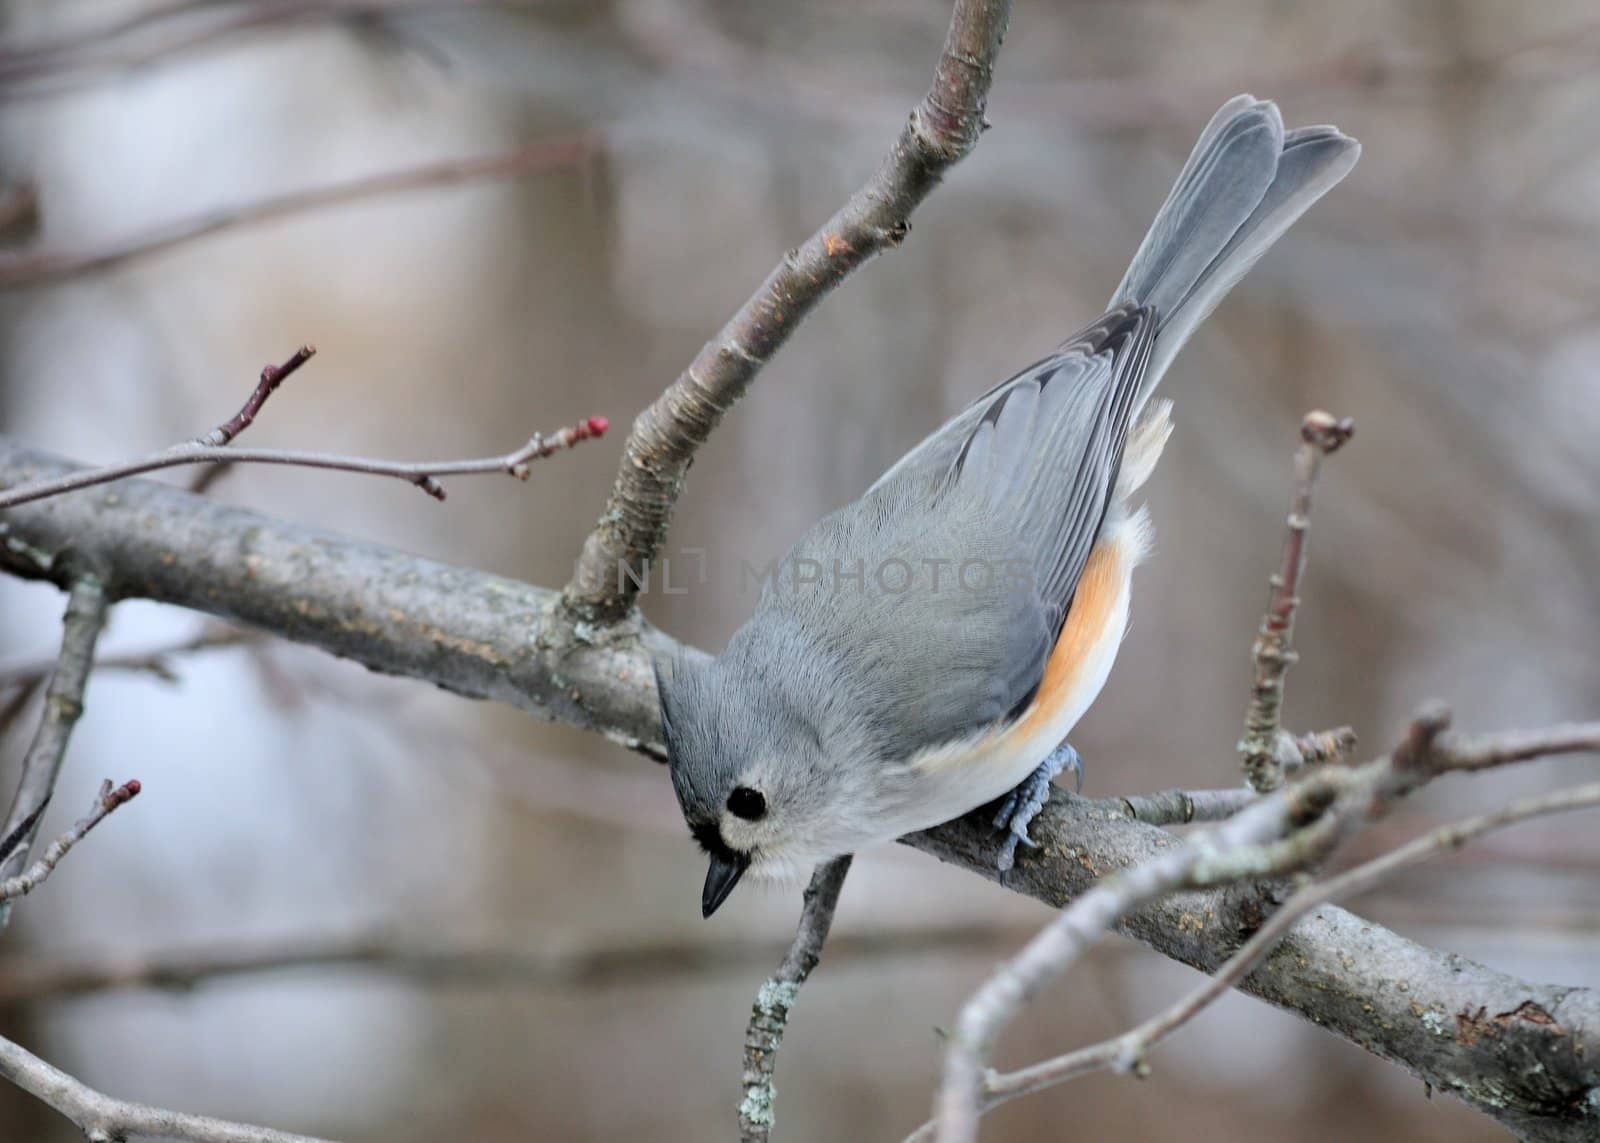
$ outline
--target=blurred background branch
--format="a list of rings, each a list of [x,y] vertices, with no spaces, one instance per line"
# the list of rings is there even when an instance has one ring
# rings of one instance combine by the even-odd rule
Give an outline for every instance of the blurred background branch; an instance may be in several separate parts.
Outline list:
[[[1296,721],[1392,738],[1422,695],[1445,692],[1481,726],[1548,723],[1592,713],[1596,694],[1595,361],[1594,16],[1577,0],[1373,9],[1246,0],[1105,5],[1019,6],[981,160],[958,168],[914,242],[812,318],[697,460],[673,533],[709,570],[685,581],[683,552],[661,549],[643,602],[652,622],[714,647],[748,609],[738,562],[760,565],[952,411],[1099,310],[1207,107],[1245,87],[1281,99],[1297,121],[1336,120],[1369,144],[1362,172],[1258,269],[1184,356],[1175,440],[1152,494],[1161,550],[1140,577],[1139,619],[1079,745],[1118,764],[1089,776],[1097,800],[1050,807],[1059,864],[1033,890],[1057,903],[1171,838],[1128,818],[1183,822],[1205,802],[1130,793],[1229,782],[1239,693],[1238,632],[1259,618],[1240,589],[1271,559],[1276,440],[1307,406],[1348,408],[1364,425],[1363,463],[1330,467],[1319,523],[1319,607],[1305,614]],[[7,61],[78,42],[71,65],[0,78],[0,238],[30,256],[98,254],[212,210],[413,169],[423,155],[508,155],[532,139],[603,138],[592,159],[530,180],[464,183],[447,194],[373,195],[0,297],[0,430],[81,457],[151,449],[193,430],[271,347],[312,332],[352,378],[313,409],[288,401],[258,433],[341,430],[363,455],[489,454],[510,426],[646,406],[764,272],[853,189],[922,90],[949,13],[940,6],[545,0],[533,5],[23,4],[0,10]],[[762,946],[749,962],[588,987],[442,989],[398,972],[237,973],[181,996],[136,991],[13,1009],[7,1031],[96,1085],[353,1138],[703,1138],[725,1128],[735,1089],[726,1060],[752,990],[793,931],[791,895],[753,896],[713,927],[692,928],[694,867],[664,783],[602,742],[379,677],[270,639],[245,655],[195,656],[176,695],[137,670],[104,674],[51,816],[76,812],[102,772],[135,771],[161,791],[63,865],[12,926],[14,956],[68,966],[114,930],[129,949],[266,948],[287,932],[488,932],[462,951]],[[554,597],[464,565],[562,584],[616,458],[588,449],[541,475],[548,495],[473,482],[446,513],[417,513],[408,488],[239,469],[213,498],[266,510],[227,517],[123,485],[7,513],[0,560],[66,584],[81,558],[70,539],[107,525],[134,594],[205,600],[204,580],[265,548],[268,584],[218,580],[268,625],[387,664],[364,631],[414,602],[409,573],[448,598],[482,592],[441,628],[406,625],[407,675],[430,674],[654,751],[644,657],[618,645],[526,647]],[[1331,1036],[1232,993],[1169,1042],[1149,1084],[1094,1077],[993,1111],[1004,1139],[1056,1139],[1062,1119],[1106,1137],[1158,1136],[1181,1114],[1189,1138],[1490,1140],[1501,1129]],[[1009,944],[1041,922],[1030,902],[899,851],[861,855],[829,955],[785,1048],[785,1134],[896,1139],[923,1116],[942,1041],[927,1026],[969,992],[988,955],[974,944],[832,972],[861,924],[968,924]],[[1542,829],[1486,840],[1361,902],[1367,917],[1467,957],[1467,980],[1381,1012],[1480,1066],[1540,1029],[1508,1014],[1595,986],[1595,853],[1580,825],[1552,817]],[[1281,1003],[1294,983],[1316,988],[1343,1036],[1368,1043],[1385,1030],[1348,997],[1454,970],[1449,959],[1334,908],[1312,912],[1246,987]],[[1007,1035],[1013,1066],[1132,1027],[1155,997],[1188,989],[1187,970],[1136,952],[1090,959]],[[1586,762],[1554,763],[1420,790],[1415,808],[1361,834],[1342,861],[1375,857],[1417,831],[1570,785]],[[1247,885],[1157,908],[1126,925],[1207,971],[1283,897]],[[54,592],[8,579],[0,595],[8,663],[57,637]],[[134,600],[119,605],[104,659],[191,639],[194,617]],[[362,599],[333,530],[450,561],[378,563],[375,602]],[[0,1133],[55,1143],[79,1135],[0,1090]],[[220,544],[163,545],[189,515]],[[9,688],[4,705],[35,718],[38,683]],[[5,482],[61,470],[30,453]],[[852,1065],[865,1041],[874,1047],[870,1086]],[[286,537],[272,516],[315,522]]]
[[[595,155],[596,140],[587,136],[541,140],[500,154],[436,161],[266,198],[256,202],[207,210],[89,250],[0,249],[0,291],[30,288],[70,280],[160,252],[224,231],[382,196],[485,181],[520,178],[585,164]]]

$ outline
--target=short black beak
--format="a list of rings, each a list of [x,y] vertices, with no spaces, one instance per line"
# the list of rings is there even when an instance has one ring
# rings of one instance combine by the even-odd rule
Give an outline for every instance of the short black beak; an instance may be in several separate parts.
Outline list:
[[[709,860],[709,867],[702,894],[702,916],[708,919],[728,897],[750,864],[750,856],[735,853],[731,859],[718,855],[712,855]]]

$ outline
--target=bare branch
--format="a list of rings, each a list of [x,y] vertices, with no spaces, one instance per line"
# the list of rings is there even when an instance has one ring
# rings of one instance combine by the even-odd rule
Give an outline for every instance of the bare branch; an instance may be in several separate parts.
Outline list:
[[[1364,893],[1399,870],[1445,853],[1489,832],[1551,814],[1600,807],[1600,782],[1515,802],[1499,810],[1445,826],[1340,875],[1308,886],[1291,896],[1214,975],[1170,1007],[1122,1035],[1010,1073],[985,1075],[982,1087],[980,1113],[1000,1104],[1106,1068],[1144,1074],[1144,1062],[1151,1049],[1245,979],[1304,916],[1322,905]],[[931,1120],[907,1138],[906,1143],[926,1143],[934,1138],[936,1124]],[[1537,1006],[1524,1012],[1524,1016],[1537,1020]]]
[[[1283,873],[1326,854],[1339,836],[1338,828],[1300,830],[1292,845],[1269,846],[1294,830],[1309,808],[1319,813],[1331,802],[1334,790],[1319,790],[1307,806],[1308,788],[1292,788],[1249,806],[1220,825],[1194,834],[1188,841],[1136,867],[1111,875],[1078,898],[1013,958],[1003,962],[962,1008],[947,1048],[943,1080],[937,1103],[938,1143],[967,1143],[975,1139],[982,1101],[982,1070],[998,1032],[1047,981],[1067,970],[1127,914],[1180,888],[1207,886]]]
[[[1296,658],[1292,645],[1294,617],[1299,601],[1299,583],[1304,570],[1313,490],[1323,458],[1340,448],[1355,431],[1351,420],[1339,420],[1319,410],[1305,416],[1301,429],[1302,444],[1295,455],[1295,485],[1279,569],[1272,577],[1269,601],[1252,653],[1255,672],[1243,736],[1239,744],[1245,775],[1252,788],[1263,793],[1276,789],[1283,781],[1283,766],[1279,756],[1279,733],[1285,674]]]
[[[277,388],[316,354],[315,346],[305,345],[298,349],[281,365],[269,364],[263,367],[255,388],[237,413],[215,429],[195,439],[192,443],[204,447],[218,447],[227,445],[253,424],[257,415]]]
[[[82,711],[96,644],[105,623],[108,607],[106,590],[96,578],[80,575],[71,581],[58,661],[47,688],[44,713],[23,762],[21,777],[2,832],[9,838],[20,831],[21,837],[12,843],[7,856],[0,864],[0,880],[9,881],[26,867],[42,808],[50,800],[70,738]],[[10,903],[0,899],[0,931],[9,923]],[[25,830],[22,824],[30,820],[34,823]]]
[[[1120,799],[1128,818],[1153,826],[1168,826],[1202,822],[1222,821],[1233,816],[1259,798],[1253,791],[1243,788],[1192,790],[1170,789],[1146,795],[1127,795]]]
[[[796,935],[776,974],[761,984],[746,1033],[742,1080],[744,1095],[739,1108],[740,1143],[767,1143],[774,1122],[775,1088],[773,1075],[791,1009],[803,985],[818,962],[832,923],[840,892],[853,859],[848,855],[818,866],[806,890]]]
[[[665,534],[682,481],[694,454],[772,356],[823,298],[866,260],[901,243],[909,231],[909,215],[937,184],[945,171],[973,150],[981,131],[994,65],[1009,18],[1010,0],[956,0],[946,41],[930,91],[912,111],[907,124],[877,171],[819,231],[787,254],[762,285],[668,389],[635,420],[605,512],[586,541],[573,578],[565,590],[565,609],[575,618],[588,623],[616,621],[629,612]]]
[[[538,0],[263,0],[253,3],[219,3],[215,0],[171,0],[89,30],[0,50],[0,88],[12,99],[56,94],[77,89],[104,76],[142,67],[158,59],[184,54],[247,32],[318,19],[358,20],[394,16],[433,8],[454,9],[473,7],[485,9],[538,10]],[[126,47],[119,40],[146,40]]]
[[[603,435],[610,425],[606,417],[595,416],[546,436],[537,433],[519,449],[502,456],[480,459],[415,462],[395,462],[300,451],[230,447],[228,443],[252,424],[261,407],[282,382],[316,353],[313,347],[305,345],[281,366],[266,365],[254,391],[239,412],[223,424],[198,438],[137,459],[77,472],[0,491],[0,510],[164,468],[195,464],[263,463],[353,472],[399,479],[415,485],[438,501],[446,500],[446,492],[438,477],[503,472],[527,481],[530,462]]]
[[[178,677],[173,659],[210,650],[250,645],[261,642],[264,636],[259,632],[218,625],[208,625],[205,629],[194,635],[155,649],[101,655],[94,660],[93,669],[98,671],[111,670],[150,674],[167,683],[178,682]],[[16,687],[30,688],[45,680],[55,668],[55,659],[19,663],[9,666],[0,666],[0,691]]]
[[[9,1040],[0,1037],[0,1076],[31,1094],[74,1123],[92,1143],[113,1143],[135,1134],[196,1143],[329,1143],[323,1139],[147,1106],[113,1098],[85,1086],[82,1082],[49,1064]]]
[[[105,780],[102,785],[89,814],[75,823],[72,828],[52,841],[42,856],[24,871],[0,882],[0,902],[7,902],[31,892],[51,874],[64,856],[108,815],[140,793],[142,784],[137,780],[130,780],[114,788],[111,780]]]
[[[397,975],[425,985],[470,987],[593,988],[730,974],[784,957],[793,942],[738,938],[717,940],[665,938],[527,949],[421,941],[385,932],[310,936],[267,942],[230,943],[141,953],[113,952],[74,957],[59,954],[0,958],[0,1004],[34,1003],[126,989],[188,989],[237,976],[308,969],[353,969]],[[994,953],[1033,933],[1010,924],[950,923],[833,933],[827,948],[831,967],[935,954]]]
[[[662,758],[651,658],[679,648],[635,615],[619,628],[574,628],[562,617],[558,593],[229,507],[148,481],[131,480],[112,497],[64,497],[12,509],[0,523],[0,571],[70,585],[74,567],[94,566],[114,596],[153,598],[255,626],[392,674],[417,678],[465,695],[508,702],[536,715],[595,731],[653,758]],[[1266,972],[1252,973],[1239,987],[1407,1068],[1514,1129],[1568,1124],[1575,1140],[1593,1125],[1575,1110],[1600,1078],[1600,997],[1593,991],[1531,982],[1417,943],[1331,905],[1314,912],[1289,934]],[[1087,800],[1057,791],[1029,830],[1042,847],[1021,857],[1005,886],[1060,908],[1107,876],[1171,850],[1172,834],[1131,819],[1123,799]],[[1281,902],[1281,885],[1247,881],[1229,890],[1182,891],[1128,914],[1120,931],[1183,963],[1213,973]],[[1510,1011],[1529,1000],[1559,1017],[1564,1038],[1527,1023],[1508,1036],[1461,1039],[1433,1034],[1411,1007],[1449,1019],[1464,1008]],[[993,882],[996,837],[980,814],[904,839],[910,845]],[[69,471],[70,465],[0,438],[0,487]],[[1504,752],[1526,746],[1516,735],[1474,742]],[[1215,762],[1198,758],[1186,764],[1188,772],[1206,773]],[[1494,1077],[1493,1089],[1461,1077]],[[1574,733],[1563,741],[1576,748],[1585,736]],[[1457,741],[1441,732],[1435,745]]]
[[[586,135],[547,139],[497,154],[437,161],[274,196],[252,203],[217,208],[147,230],[98,248],[80,251],[0,250],[0,291],[34,287],[74,279],[226,230],[378,196],[487,180],[513,179],[581,165],[597,153],[596,139]]]
[[[1442,743],[1448,714],[1435,707],[1419,715],[1393,753],[1355,770],[1320,770],[1254,804],[1218,828],[1194,834],[1186,845],[1104,879],[1076,901],[1017,956],[1004,963],[964,1007],[949,1049],[936,1120],[939,1143],[964,1143],[976,1137],[977,1120],[999,1081],[979,1073],[999,1030],[1044,982],[1065,971],[1125,915],[1178,889],[1266,877],[1302,868],[1330,852],[1362,818],[1380,816],[1397,799],[1437,775],[1460,769],[1479,769],[1558,754],[1600,750],[1600,722]],[[1591,792],[1600,798],[1600,784],[1529,802],[1442,831],[1398,851],[1403,859],[1380,858],[1360,868],[1372,871],[1366,881],[1329,882],[1368,888],[1377,876],[1493,828],[1539,814],[1588,806]],[[1149,1042],[1124,1037],[1113,1043],[1124,1053],[1106,1061],[1127,1071],[1140,1063]],[[1090,1050],[1048,1073],[1063,1080],[1079,1074],[1095,1056]],[[1207,997],[1228,989],[1250,970],[1235,957],[1221,971],[1236,970]],[[1332,898],[1319,897],[1274,928],[1274,940],[1286,933],[1301,913]],[[1272,946],[1253,941],[1245,947],[1264,952]],[[1164,1032],[1172,1030],[1159,1018],[1151,1024]],[[1183,1012],[1180,1024],[1200,1008]]]

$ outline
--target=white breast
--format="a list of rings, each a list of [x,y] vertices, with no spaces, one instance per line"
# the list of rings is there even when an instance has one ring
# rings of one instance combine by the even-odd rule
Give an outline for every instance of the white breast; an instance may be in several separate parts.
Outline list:
[[[1148,547],[1148,524],[1143,510],[1110,522],[1096,550],[1103,564],[1085,569],[1096,576],[1093,593],[1080,590],[1060,641],[1076,640],[1062,662],[1054,654],[1035,707],[1005,731],[986,731],[967,739],[925,752],[908,763],[915,775],[907,796],[896,805],[883,807],[893,824],[884,832],[895,837],[948,821],[1003,795],[1023,780],[1070,732],[1104,687],[1127,628],[1131,574]],[[1051,675],[1061,673],[1052,692]]]

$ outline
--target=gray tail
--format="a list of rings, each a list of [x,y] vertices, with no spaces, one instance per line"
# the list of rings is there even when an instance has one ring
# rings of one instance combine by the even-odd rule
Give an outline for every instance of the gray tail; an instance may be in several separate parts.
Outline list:
[[[1155,307],[1158,335],[1138,401],[1142,405],[1188,337],[1264,252],[1315,202],[1349,172],[1360,155],[1360,144],[1331,126],[1312,126],[1285,132],[1277,105],[1240,94],[1224,104],[1205,128],[1112,299],[1111,306],[1129,302]]]

